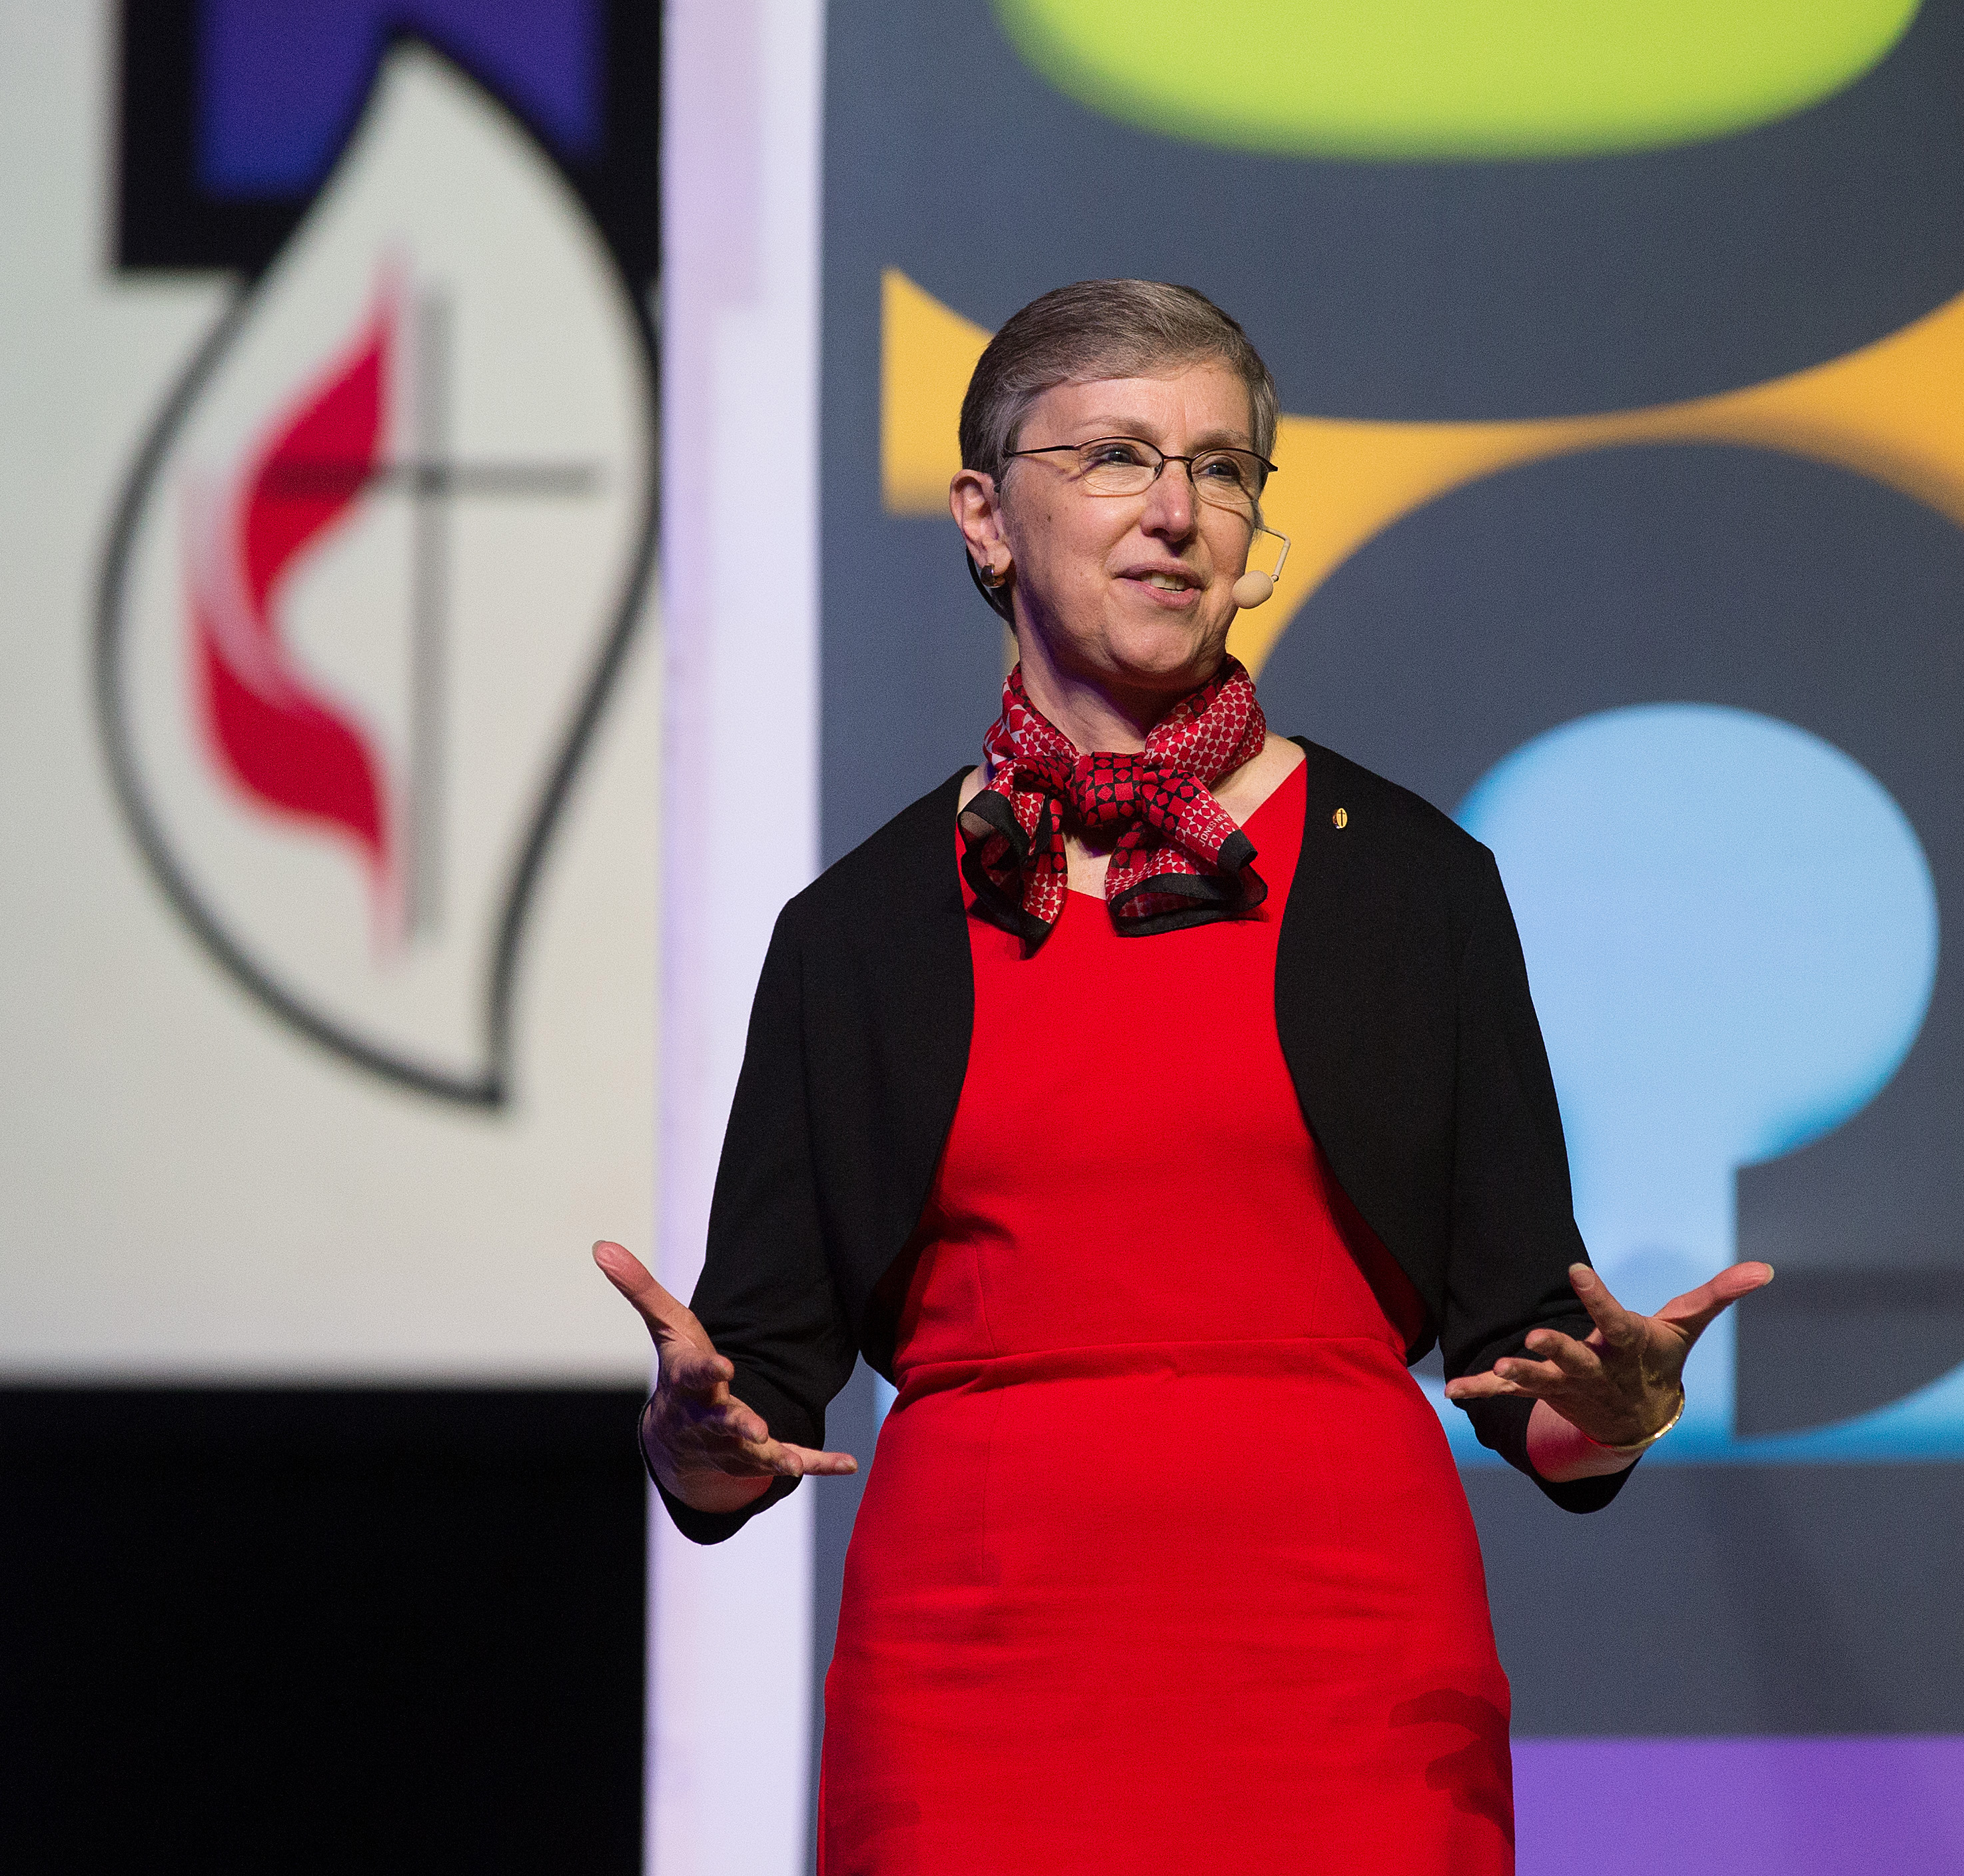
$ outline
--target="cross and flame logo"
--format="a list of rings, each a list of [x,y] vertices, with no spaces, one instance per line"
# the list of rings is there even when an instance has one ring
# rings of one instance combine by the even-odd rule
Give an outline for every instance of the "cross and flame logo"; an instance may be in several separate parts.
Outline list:
[[[209,950],[267,1009],[345,1059],[432,1095],[493,1108],[509,1095],[511,1005],[520,937],[544,853],[645,597],[653,536],[651,348],[644,316],[582,202],[537,143],[502,106],[436,53],[408,42],[392,51],[338,165],[281,254],[223,313],[159,418],[127,484],[105,563],[97,633],[98,710],[119,796],[155,876]]]

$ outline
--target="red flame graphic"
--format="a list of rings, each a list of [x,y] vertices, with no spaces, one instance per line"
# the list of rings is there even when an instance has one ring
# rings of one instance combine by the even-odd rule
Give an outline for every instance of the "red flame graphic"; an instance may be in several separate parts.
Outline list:
[[[353,839],[364,853],[379,917],[393,901],[393,855],[380,753],[358,724],[310,684],[280,632],[281,587],[305,554],[351,511],[380,460],[397,322],[395,295],[385,284],[363,329],[345,358],[329,370],[268,431],[229,502],[194,534],[191,601],[194,656],[207,746],[220,767],[252,798],[274,812],[322,824]]]

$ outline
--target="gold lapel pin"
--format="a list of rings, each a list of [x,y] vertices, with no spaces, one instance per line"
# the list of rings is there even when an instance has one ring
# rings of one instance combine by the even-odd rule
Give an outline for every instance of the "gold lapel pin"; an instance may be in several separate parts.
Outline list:
[[[1348,819],[1347,811],[1340,807],[1334,811],[1331,818],[1334,826],[1340,829],[1346,826]]]

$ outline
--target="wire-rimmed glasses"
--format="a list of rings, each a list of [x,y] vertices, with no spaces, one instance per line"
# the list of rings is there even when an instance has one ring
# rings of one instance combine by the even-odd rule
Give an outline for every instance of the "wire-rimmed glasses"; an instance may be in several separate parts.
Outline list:
[[[1151,486],[1169,461],[1183,463],[1197,497],[1210,505],[1229,510],[1252,524],[1256,520],[1262,488],[1276,467],[1252,451],[1231,447],[1215,448],[1183,456],[1163,452],[1144,439],[1109,436],[1079,444],[1054,445],[1005,452],[1007,459],[1055,454],[1076,458],[1073,478],[1086,494],[1114,496],[1138,495]]]

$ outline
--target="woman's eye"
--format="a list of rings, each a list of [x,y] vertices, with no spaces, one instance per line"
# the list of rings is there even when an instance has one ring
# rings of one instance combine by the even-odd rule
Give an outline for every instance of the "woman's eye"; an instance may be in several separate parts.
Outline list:
[[[1087,460],[1091,466],[1138,466],[1144,461],[1143,453],[1137,445],[1122,441],[1103,441],[1089,446]]]
[[[1247,479],[1246,471],[1238,460],[1231,457],[1205,458],[1199,466],[1201,475],[1205,478],[1220,480],[1239,486],[1245,486]]]

